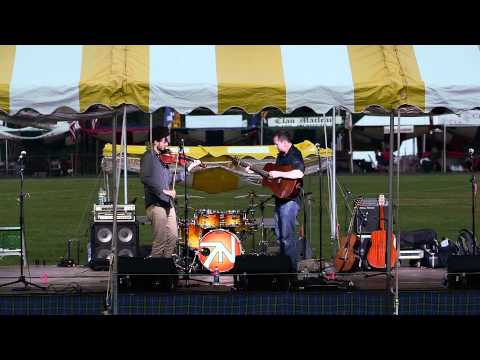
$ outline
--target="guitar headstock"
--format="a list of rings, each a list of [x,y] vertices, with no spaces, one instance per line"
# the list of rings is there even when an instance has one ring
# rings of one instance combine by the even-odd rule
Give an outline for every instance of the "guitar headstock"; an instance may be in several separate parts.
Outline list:
[[[379,194],[378,201],[378,205],[381,206],[385,206],[385,198],[384,194]]]

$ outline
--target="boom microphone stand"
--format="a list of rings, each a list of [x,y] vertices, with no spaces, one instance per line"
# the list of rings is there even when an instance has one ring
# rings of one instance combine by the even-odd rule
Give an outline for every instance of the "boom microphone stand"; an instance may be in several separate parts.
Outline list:
[[[192,269],[193,261],[190,265],[190,258],[188,248],[188,204],[187,181],[187,164],[184,167],[184,224],[185,244],[184,250],[185,252],[184,257],[185,273],[182,279],[186,280],[186,286],[189,287],[189,280],[193,280],[199,282],[206,283],[211,285],[213,282],[197,279],[190,279],[190,273]],[[182,154],[185,159],[185,155],[184,140],[182,137],[179,151],[179,155]],[[209,249],[204,249],[203,251],[208,250]]]
[[[42,290],[46,290],[46,288],[30,282],[26,281],[24,274],[24,210],[24,199],[25,195],[23,191],[25,162],[26,151],[22,151],[17,161],[19,166],[18,173],[20,177],[20,182],[19,205],[20,211],[19,215],[20,233],[20,270],[20,277],[15,281],[0,285],[0,287],[6,286],[18,283],[23,283],[25,287],[21,288],[15,288],[12,290],[28,290],[30,285],[38,288]]]

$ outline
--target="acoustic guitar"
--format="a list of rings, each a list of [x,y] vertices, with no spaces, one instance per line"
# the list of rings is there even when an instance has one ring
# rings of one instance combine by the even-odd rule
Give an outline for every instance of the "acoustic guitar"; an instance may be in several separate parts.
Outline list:
[[[371,233],[371,245],[367,255],[367,260],[370,266],[377,269],[385,269],[386,267],[387,234],[384,223],[385,219],[384,213],[385,199],[383,194],[380,194],[378,199],[379,211],[379,225],[380,229],[375,231]],[[392,232],[391,237],[392,241],[391,248],[391,254],[390,263],[392,268],[394,267],[397,259],[396,242],[394,234]]]
[[[339,249],[336,254],[335,259],[335,270],[338,272],[346,272],[351,271],[354,266],[358,263],[359,259],[356,247],[357,247],[358,239],[357,234],[352,231],[354,221],[357,210],[361,203],[362,199],[361,198],[354,200],[354,207],[346,236],[342,237],[341,242]]]
[[[278,165],[271,163],[265,164],[263,168],[253,165],[241,160],[237,157],[230,156],[234,165],[236,166],[249,167],[254,172],[262,176],[262,185],[270,189],[276,197],[283,199],[288,199],[296,197],[299,194],[301,179],[297,179],[273,178],[269,177],[269,171],[278,171],[287,172],[295,169],[290,165]]]

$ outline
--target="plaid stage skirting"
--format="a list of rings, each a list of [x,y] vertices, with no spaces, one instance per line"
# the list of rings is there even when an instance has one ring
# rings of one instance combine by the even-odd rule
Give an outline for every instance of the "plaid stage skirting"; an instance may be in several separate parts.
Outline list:
[[[123,315],[389,315],[393,313],[392,298],[386,296],[384,292],[356,292],[268,292],[210,293],[153,293],[119,294],[119,313]],[[30,295],[0,295],[0,315],[101,315],[104,310],[105,298],[104,294],[57,294],[45,295],[34,294]],[[480,315],[480,291],[416,291],[399,293],[399,315]]]

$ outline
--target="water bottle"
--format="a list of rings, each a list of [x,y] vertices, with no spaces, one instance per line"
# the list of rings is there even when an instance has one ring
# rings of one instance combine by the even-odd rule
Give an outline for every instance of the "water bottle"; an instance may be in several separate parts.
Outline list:
[[[218,267],[215,267],[213,274],[213,285],[216,286],[220,285],[220,277]]]
[[[308,280],[309,278],[309,271],[307,267],[305,267],[303,271],[303,276],[304,280]]]
[[[102,188],[100,188],[98,192],[98,204],[100,205],[104,205],[105,203],[106,195],[106,191]]]

